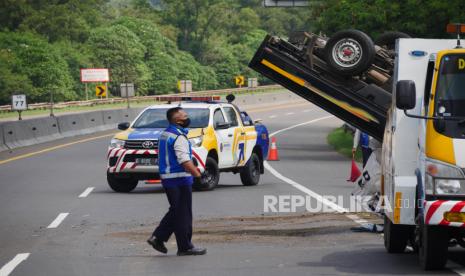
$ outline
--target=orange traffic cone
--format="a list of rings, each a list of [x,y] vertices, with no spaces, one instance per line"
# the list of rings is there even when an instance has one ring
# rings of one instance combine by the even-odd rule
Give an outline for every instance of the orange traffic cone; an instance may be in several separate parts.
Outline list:
[[[355,161],[355,156],[353,155],[351,167],[350,177],[351,178],[346,181],[354,182],[360,177],[361,173]]]
[[[279,160],[277,147],[276,144],[276,138],[274,137],[272,137],[271,145],[267,161],[277,161]]]

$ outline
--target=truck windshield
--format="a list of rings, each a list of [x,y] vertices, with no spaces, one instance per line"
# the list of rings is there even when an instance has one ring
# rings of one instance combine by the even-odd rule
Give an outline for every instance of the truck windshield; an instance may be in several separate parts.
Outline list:
[[[438,79],[436,94],[436,113],[441,116],[447,117],[454,116],[465,116],[465,54],[453,54],[451,55],[447,55],[443,57],[440,65]]]
[[[169,125],[166,117],[167,108],[161,109],[146,109],[143,113],[136,121],[133,125],[133,128],[165,128]],[[191,121],[189,128],[203,128],[208,126],[209,120],[209,109],[203,108],[183,108],[188,114]]]

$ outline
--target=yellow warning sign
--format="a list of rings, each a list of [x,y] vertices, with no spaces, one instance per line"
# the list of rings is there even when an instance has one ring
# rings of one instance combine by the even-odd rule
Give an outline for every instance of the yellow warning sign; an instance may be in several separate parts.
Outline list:
[[[243,76],[236,76],[235,79],[235,84],[238,86],[243,86],[245,83],[245,77]]]
[[[106,97],[107,90],[106,85],[97,85],[96,88],[96,96],[99,97]]]

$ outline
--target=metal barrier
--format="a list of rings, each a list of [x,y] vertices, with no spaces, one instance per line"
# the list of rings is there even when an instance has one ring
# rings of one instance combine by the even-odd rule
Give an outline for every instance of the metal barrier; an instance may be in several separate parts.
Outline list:
[[[4,139],[3,124],[0,124],[0,151],[4,151],[8,149],[8,148],[5,143]]]

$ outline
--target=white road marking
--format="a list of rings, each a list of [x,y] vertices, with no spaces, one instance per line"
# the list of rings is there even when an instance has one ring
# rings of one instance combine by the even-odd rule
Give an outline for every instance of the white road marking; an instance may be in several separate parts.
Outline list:
[[[295,113],[293,112],[290,112],[286,113],[286,115],[293,115]]]
[[[24,261],[29,257],[30,253],[21,253],[19,254],[18,254],[9,262],[3,266],[0,270],[0,276],[8,276],[20,263]]]
[[[446,268],[448,268],[456,273],[461,276],[465,276],[465,268],[463,266],[456,263],[452,261],[448,261],[448,265],[446,265]]]
[[[306,113],[311,111],[313,109],[306,109],[302,111],[302,112]]]
[[[323,204],[340,213],[347,213],[350,211],[345,208],[325,198],[317,193],[302,185],[284,176],[278,172],[266,161],[264,163],[264,167],[274,175],[274,176],[288,184],[303,192],[317,200]],[[276,135],[285,131],[305,125],[314,123],[326,119],[332,118],[335,116],[325,116],[302,123],[291,126],[274,132],[269,135],[270,138]],[[361,225],[368,223],[369,222],[363,219],[354,214],[347,214],[346,217]]]
[[[94,189],[94,187],[88,187],[84,192],[79,195],[79,198],[84,198],[88,196]]]
[[[326,199],[320,195],[312,191],[306,187],[284,176],[271,167],[267,161],[264,162],[264,167],[269,171],[276,177],[289,184],[299,190],[305,193],[319,201],[334,210],[340,213],[344,213],[348,212],[348,210]]]
[[[60,213],[57,217],[47,228],[57,228],[62,222],[69,214],[70,213]]]
[[[333,202],[328,200],[304,186],[284,176],[278,172],[266,161],[264,163],[265,169],[271,172],[274,176],[278,178],[299,190],[305,193],[319,201],[337,212],[342,213],[347,213],[348,210],[338,205]],[[334,117],[335,116],[327,116],[319,118],[306,122],[298,124],[276,131],[270,134],[269,136],[272,137],[282,132],[301,126],[314,123],[322,120]],[[465,276],[465,268],[455,262],[449,261],[449,264],[452,264],[452,267],[448,266],[448,268],[456,273],[461,276]],[[352,220],[358,224],[363,225],[369,223],[369,222],[361,218],[355,214],[346,214],[346,217]],[[382,232],[379,236],[385,236]]]
[[[269,116],[269,118],[273,118],[278,117],[276,115],[273,115]]]

